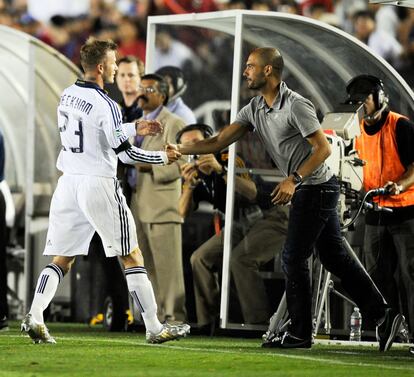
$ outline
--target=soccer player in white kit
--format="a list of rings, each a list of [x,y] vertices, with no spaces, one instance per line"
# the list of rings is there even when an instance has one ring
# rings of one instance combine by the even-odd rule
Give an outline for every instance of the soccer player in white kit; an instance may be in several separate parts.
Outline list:
[[[64,173],[59,180],[51,202],[48,232],[44,254],[53,256],[52,263],[46,266],[39,276],[32,304],[29,312],[22,321],[21,329],[29,335],[35,343],[56,343],[44,323],[43,312],[54,297],[58,285],[70,268],[76,255],[86,255],[92,236],[96,230],[102,240],[106,256],[119,256],[124,266],[129,291],[141,313],[146,327],[146,338],[148,343],[159,343],[184,337],[191,330],[188,324],[177,325],[161,324],[156,317],[157,307],[151,283],[147,276],[141,252],[138,246],[135,224],[116,177],[117,157],[126,164],[148,163],[161,165],[171,163],[179,158],[181,153],[174,151],[145,151],[130,145],[128,138],[137,134],[150,135],[160,132],[162,126],[156,121],[141,121],[134,123],[121,124],[121,112],[117,104],[109,98],[103,88],[105,82],[112,83],[117,69],[116,60],[116,44],[111,41],[103,41],[90,39],[81,47],[81,64],[84,70],[84,80],[80,80],[63,91],[58,108],[58,126],[62,144],[62,148],[57,161],[57,168]]]

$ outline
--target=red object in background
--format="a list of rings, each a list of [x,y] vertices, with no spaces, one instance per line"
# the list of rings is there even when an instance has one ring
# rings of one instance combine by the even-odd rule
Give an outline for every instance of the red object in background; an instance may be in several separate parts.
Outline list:
[[[145,61],[146,49],[146,43],[139,39],[131,43],[120,43],[118,47],[118,50],[120,57],[131,55],[140,58],[144,63]]]
[[[322,131],[324,132],[324,133],[328,135],[335,136],[337,136],[337,134],[335,130],[331,129],[326,129]]]
[[[177,14],[190,13],[194,12],[196,13],[216,11],[218,8],[213,0],[164,0],[164,4],[167,9],[172,13]]]
[[[213,219],[215,234],[218,235],[221,233],[221,229],[222,225],[221,224],[221,220],[220,216],[218,212],[215,212]]]
[[[306,15],[307,12],[310,6],[315,5],[324,5],[326,10],[326,12],[332,12],[334,11],[333,2],[332,0],[304,0],[304,1],[300,3],[299,7],[301,12],[301,14]]]

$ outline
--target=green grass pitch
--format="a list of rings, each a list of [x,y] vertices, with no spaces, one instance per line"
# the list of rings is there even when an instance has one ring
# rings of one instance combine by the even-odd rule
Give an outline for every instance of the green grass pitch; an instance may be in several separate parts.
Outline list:
[[[50,331],[57,341],[57,345],[33,345],[29,338],[20,334],[18,322],[13,322],[10,331],[0,333],[0,377],[36,377],[41,376],[96,377],[117,377],[216,376],[234,376],[238,377],[265,376],[312,376],[319,377],[362,376],[367,377],[414,376],[414,355],[409,354],[408,347],[396,347],[385,353],[379,353],[375,347],[355,347],[331,345],[314,345],[311,350],[272,350],[260,348],[260,339],[250,339],[190,336],[184,339],[159,345],[146,345],[143,333],[107,333],[100,329],[77,324],[50,324]]]

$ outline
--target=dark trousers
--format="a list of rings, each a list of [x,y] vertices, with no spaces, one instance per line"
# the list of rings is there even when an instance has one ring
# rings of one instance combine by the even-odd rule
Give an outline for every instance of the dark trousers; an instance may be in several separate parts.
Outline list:
[[[408,320],[409,320],[410,330],[414,331],[414,224],[414,219],[410,219],[394,225],[380,225],[376,226],[372,225],[366,225],[364,249],[366,261],[366,267],[369,272],[388,302],[396,308],[400,307]]]
[[[286,280],[286,295],[288,311],[291,319],[290,331],[294,335],[301,338],[310,338],[312,333],[311,294],[311,286],[308,263],[308,259],[316,248],[321,262],[326,269],[340,278],[343,287],[360,308],[365,316],[378,320],[384,315],[385,301],[365,270],[347,253],[342,244],[342,240],[337,212],[337,205],[339,197],[339,186],[334,176],[328,182],[317,185],[304,185],[298,188],[292,199],[292,203],[290,211],[287,239],[282,254],[282,266]]]
[[[6,255],[7,233],[5,214],[6,210],[5,205],[5,201],[3,195],[0,190],[0,320],[4,318],[4,316],[8,316],[7,290],[7,276]]]

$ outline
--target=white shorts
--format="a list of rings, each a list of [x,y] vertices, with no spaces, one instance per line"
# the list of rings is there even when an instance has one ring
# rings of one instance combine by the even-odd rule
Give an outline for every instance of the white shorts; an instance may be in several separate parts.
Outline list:
[[[102,240],[106,256],[124,256],[130,254],[138,245],[135,224],[130,210],[127,205],[118,180],[113,178],[79,175],[71,175],[65,174],[60,177],[55,191],[52,198],[49,219],[49,225],[44,255],[64,256],[87,255],[90,242],[95,231],[99,234]]]

